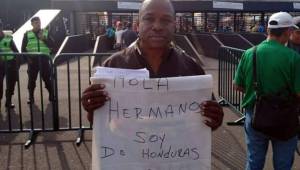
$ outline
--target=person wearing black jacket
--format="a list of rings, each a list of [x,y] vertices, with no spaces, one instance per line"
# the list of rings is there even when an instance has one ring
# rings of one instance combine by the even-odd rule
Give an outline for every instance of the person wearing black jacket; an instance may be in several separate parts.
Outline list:
[[[40,56],[27,56],[28,67],[28,71],[27,71],[29,79],[28,82],[29,97],[28,104],[34,103],[34,90],[36,86],[36,81],[39,70],[45,85],[45,86],[49,93],[49,101],[52,101],[53,90],[51,80],[52,79],[51,74],[51,65],[50,63],[51,59],[50,55],[52,54],[52,47],[54,47],[54,43],[52,39],[49,35],[47,29],[41,29],[41,22],[39,17],[33,17],[31,20],[31,24],[33,28],[32,30],[28,31],[24,34],[22,45],[22,52],[26,52],[33,53],[38,52],[44,54]]]
[[[12,104],[11,100],[14,93],[15,83],[16,85],[18,67],[17,66],[16,57],[12,55],[0,55],[0,112],[1,110],[1,101],[3,94],[3,82],[5,75],[6,77],[6,90],[5,94],[6,98],[5,106],[7,109],[14,108],[14,104]],[[0,52],[3,53],[14,53],[18,52],[18,51],[13,41],[13,37],[9,35],[5,35],[3,31],[3,26],[1,22],[0,24]]]
[[[131,23],[127,23],[127,27],[125,31],[122,34],[121,38],[122,44],[122,48],[125,48],[130,46],[130,44],[132,44],[138,37],[137,33],[132,30],[132,26]]]

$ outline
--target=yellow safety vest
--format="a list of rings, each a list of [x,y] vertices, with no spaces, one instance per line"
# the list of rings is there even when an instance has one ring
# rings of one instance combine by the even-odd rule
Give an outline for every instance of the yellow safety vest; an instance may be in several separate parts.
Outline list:
[[[13,38],[11,37],[13,36],[7,35],[6,34],[0,42],[0,52],[5,53],[13,53],[12,48],[11,50],[10,44]],[[14,56],[13,55],[10,55],[6,56],[0,56],[0,60],[1,59],[6,61],[14,59]]]
[[[45,42],[37,38],[34,32],[32,31],[28,31],[27,34],[27,38],[28,42],[26,48],[27,52],[40,52],[47,55],[50,55],[50,50],[46,44],[45,43]],[[46,30],[41,30],[44,37],[48,37],[48,31]]]

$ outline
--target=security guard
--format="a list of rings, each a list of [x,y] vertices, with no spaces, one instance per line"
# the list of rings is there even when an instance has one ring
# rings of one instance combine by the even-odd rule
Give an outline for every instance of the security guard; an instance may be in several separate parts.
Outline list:
[[[5,75],[6,77],[6,99],[5,106],[7,109],[12,108],[14,108],[14,104],[12,104],[11,100],[14,93],[15,83],[16,85],[17,75],[18,69],[15,56],[9,55],[7,56],[0,56],[0,109],[1,107],[1,101],[3,94],[3,82]],[[0,51],[3,53],[9,53],[18,52],[18,51],[13,41],[12,36],[8,35],[5,35],[3,31],[3,26],[1,22],[0,25]]]
[[[28,71],[27,71],[29,79],[28,82],[29,97],[28,104],[30,104],[34,103],[34,90],[36,86],[36,81],[39,70],[45,85],[45,86],[49,93],[49,100],[51,103],[52,99],[52,92],[53,92],[51,80],[52,79],[51,74],[51,66],[49,58],[45,56],[27,56],[28,67]],[[51,52],[51,47],[53,47],[53,42],[51,38],[50,38],[48,34],[48,30],[44,29],[45,30],[41,29],[41,22],[39,17],[33,17],[31,20],[31,24],[33,28],[32,30],[28,31],[24,34],[22,45],[22,52],[40,52],[49,56],[50,56]],[[39,65],[39,61],[40,63],[42,65]],[[40,57],[40,62],[39,60]]]

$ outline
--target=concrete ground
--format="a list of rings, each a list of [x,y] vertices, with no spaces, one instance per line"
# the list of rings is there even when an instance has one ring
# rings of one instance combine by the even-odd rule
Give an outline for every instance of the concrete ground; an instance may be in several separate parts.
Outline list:
[[[48,170],[52,169],[71,170],[86,170],[91,169],[91,158],[92,130],[87,130],[84,134],[84,141],[79,147],[75,143],[77,135],[77,131],[56,132],[46,132],[40,133],[36,139],[36,142],[27,149],[25,149],[24,144],[29,133],[0,133],[0,170]],[[225,115],[223,124],[220,128],[213,132],[212,157],[212,170],[226,170],[224,169],[236,170],[244,169],[246,160],[246,148],[244,138],[244,129],[240,126],[229,126],[225,123],[238,119],[240,116],[232,112],[228,107],[224,108]],[[32,125],[34,128],[52,128],[52,116],[51,118],[52,106],[48,103],[47,96],[47,91],[42,90],[45,96],[43,106],[38,96],[35,104],[32,109],[32,117],[26,101],[27,97],[26,81],[27,83],[26,66],[22,66],[20,72],[20,96],[21,106],[16,108],[10,115],[13,121],[11,124],[12,129],[16,129],[20,128],[19,122],[21,122],[23,128],[31,128]],[[89,125],[85,118],[84,111],[79,117],[80,109],[78,100],[79,94],[78,76],[70,77],[71,84],[70,85],[70,101],[68,99],[67,86],[66,65],[58,66],[58,82],[59,98],[60,126],[65,128],[79,126],[79,120],[83,119],[83,126],[88,127]],[[218,76],[218,60],[205,57],[205,69],[207,73],[213,75],[215,84],[214,88],[215,94],[217,94]],[[88,75],[87,70],[87,60],[83,59],[81,66],[83,68],[80,72],[82,84],[80,84],[82,90],[88,85],[87,80]],[[9,124],[8,121],[8,115],[2,107],[2,113],[0,117],[0,130],[7,129]],[[267,170],[272,170],[272,151],[269,147],[265,168]],[[300,156],[296,155],[293,170],[300,170]],[[77,74],[77,61],[71,62],[71,73]],[[40,91],[40,88],[36,88],[36,97]],[[41,122],[43,114],[45,122],[44,126]],[[35,120],[33,125],[30,121],[30,116]],[[20,117],[20,110],[22,113],[22,117]],[[14,103],[17,103],[16,96]],[[68,107],[69,102],[72,106]]]

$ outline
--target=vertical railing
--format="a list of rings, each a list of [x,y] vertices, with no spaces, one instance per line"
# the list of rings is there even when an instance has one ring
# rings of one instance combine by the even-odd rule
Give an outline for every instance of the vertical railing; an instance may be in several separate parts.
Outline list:
[[[245,50],[238,49],[230,47],[225,46],[221,46],[223,47],[220,47],[218,52],[219,66],[219,82],[218,87],[219,95],[220,99],[221,97],[220,104],[225,105],[229,105],[233,110],[234,111],[242,116],[241,118],[234,122],[230,122],[227,124],[232,125],[238,125],[242,124],[244,119],[243,114],[244,116],[244,111],[241,107],[243,93],[238,91],[233,88],[233,81],[237,67],[242,55]]]
[[[3,107],[1,111],[6,117],[5,122],[0,124],[0,133],[25,132],[29,132],[29,136],[25,146],[28,147],[34,140],[34,139],[39,132],[74,130],[79,130],[80,141],[78,143],[82,141],[83,129],[91,129],[93,125],[83,123],[86,119],[82,119],[83,114],[80,100],[83,89],[90,84],[90,78],[92,70],[91,58],[92,56],[98,58],[110,56],[112,53],[102,53],[98,54],[90,53],[75,53],[61,54],[56,57],[53,64],[49,56],[38,53],[0,53],[0,56],[7,56],[12,55],[16,57],[18,67],[17,76],[14,99],[13,101],[17,101],[15,109],[6,109]],[[39,58],[44,57],[48,58],[51,65],[51,81],[53,89],[52,99],[52,111],[48,110],[48,111],[45,110],[46,102],[44,101],[46,90],[45,92],[41,76],[41,69],[39,78],[37,80],[37,84],[40,88],[35,90],[35,103],[30,102],[29,105],[26,100],[28,96],[28,91],[27,87],[28,83],[27,72],[25,71],[27,63],[20,60],[25,56],[35,57]],[[63,79],[63,82],[57,78],[65,73],[58,70],[60,66],[66,66],[67,79]],[[66,104],[67,106],[63,108],[59,108],[59,103],[63,97],[67,98]],[[79,117],[75,119],[78,121],[79,126],[74,126],[74,120],[73,122],[74,114]],[[61,120],[66,120],[67,124],[66,128]],[[74,89],[74,85],[78,85],[78,89]],[[61,109],[67,110],[66,115]],[[82,70],[86,70],[88,72],[83,74]],[[79,97],[74,100],[74,94]],[[3,95],[2,101],[5,101],[5,95]],[[42,63],[39,59],[40,69]],[[68,87],[63,87],[65,83]],[[76,64],[71,66],[75,61]],[[64,91],[67,95],[63,95]],[[75,105],[78,109],[74,109]],[[48,121],[52,119],[52,123]],[[18,68],[20,64],[21,69]],[[83,82],[87,79],[86,83]],[[77,77],[77,80],[73,80]]]

